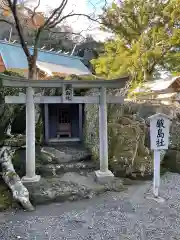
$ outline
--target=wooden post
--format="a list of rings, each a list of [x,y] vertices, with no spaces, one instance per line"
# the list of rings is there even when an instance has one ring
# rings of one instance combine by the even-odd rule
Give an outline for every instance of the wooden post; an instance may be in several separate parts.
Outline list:
[[[22,181],[27,182],[36,182],[40,180],[40,176],[37,176],[35,172],[35,110],[33,94],[34,94],[33,89],[32,87],[27,87],[26,92],[26,177],[25,175],[22,179]]]
[[[108,170],[108,142],[107,123],[107,110],[106,93],[106,89],[105,87],[101,87],[100,91],[100,95],[99,114],[99,134],[100,144],[99,142],[100,150],[100,170],[98,171],[96,171],[96,175],[99,180],[108,180],[114,176],[112,172]]]

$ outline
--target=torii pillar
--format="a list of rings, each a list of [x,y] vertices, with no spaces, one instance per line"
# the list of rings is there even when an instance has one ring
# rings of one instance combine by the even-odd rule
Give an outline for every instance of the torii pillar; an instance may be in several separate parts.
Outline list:
[[[38,175],[36,175],[35,156],[35,112],[34,95],[34,91],[32,87],[27,87],[26,90],[26,177],[25,175],[22,179],[23,182],[36,182],[40,180],[40,176]]]
[[[108,142],[107,115],[107,104],[106,93],[106,89],[105,87],[101,87],[100,90],[100,95],[99,114],[99,146],[100,166],[100,170],[99,170],[95,172],[96,176],[99,181],[107,181],[111,180],[114,176],[112,172],[109,170],[108,165]]]

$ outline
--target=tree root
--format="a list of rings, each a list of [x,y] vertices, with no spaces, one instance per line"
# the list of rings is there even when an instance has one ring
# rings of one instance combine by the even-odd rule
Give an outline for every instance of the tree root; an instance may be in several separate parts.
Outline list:
[[[29,199],[29,193],[27,189],[22,183],[20,178],[15,171],[15,170],[12,163],[12,158],[15,152],[16,151],[10,148],[12,147],[2,147],[0,150],[0,163],[2,166],[2,177],[4,181],[8,186],[11,190],[13,195],[13,198],[20,203],[25,210],[29,211],[33,211],[35,209],[34,208]]]

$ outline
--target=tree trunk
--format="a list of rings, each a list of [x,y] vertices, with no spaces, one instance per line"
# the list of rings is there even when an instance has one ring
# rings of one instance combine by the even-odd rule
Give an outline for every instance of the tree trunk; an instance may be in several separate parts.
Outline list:
[[[31,80],[36,80],[37,78],[37,72],[36,61],[36,57],[34,56],[33,55],[29,61],[29,62],[28,66],[29,64],[28,79]]]

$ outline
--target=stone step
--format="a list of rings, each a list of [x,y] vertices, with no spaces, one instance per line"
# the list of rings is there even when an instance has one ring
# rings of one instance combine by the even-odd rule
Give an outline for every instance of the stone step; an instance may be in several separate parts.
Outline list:
[[[101,184],[96,181],[94,173],[90,173],[85,176],[79,174],[79,173],[70,172],[64,174],[61,176],[57,176],[49,178],[41,178],[39,182],[31,183],[25,183],[25,184],[29,191],[31,201],[32,201],[33,205],[55,202],[73,201],[83,199],[92,198],[92,197],[108,191],[113,191],[120,192],[124,190],[124,187],[121,179],[115,178],[110,182],[108,183]]]
[[[37,166],[37,173],[41,175],[43,177],[48,177],[60,175],[64,173],[71,172],[83,173],[84,175],[87,171],[88,172],[94,171],[99,169],[99,164],[91,160],[87,161],[88,160],[84,161],[72,162],[57,164],[51,164],[41,165]]]
[[[59,174],[69,172],[67,171],[78,172],[84,171],[87,172],[96,169],[96,163],[93,161],[91,161],[91,155],[87,149],[80,144],[64,145],[62,144],[57,146],[52,147],[48,146],[36,146],[36,173],[42,176],[55,176]],[[17,149],[12,160],[15,169],[21,178],[25,175],[25,168],[26,150],[25,148]]]
[[[40,152],[41,157],[45,160],[47,160],[48,161],[43,161],[45,165],[46,164],[61,164],[75,162],[89,160],[91,157],[91,155],[89,151],[85,148],[80,145],[59,145],[57,146],[46,146],[41,149]]]

